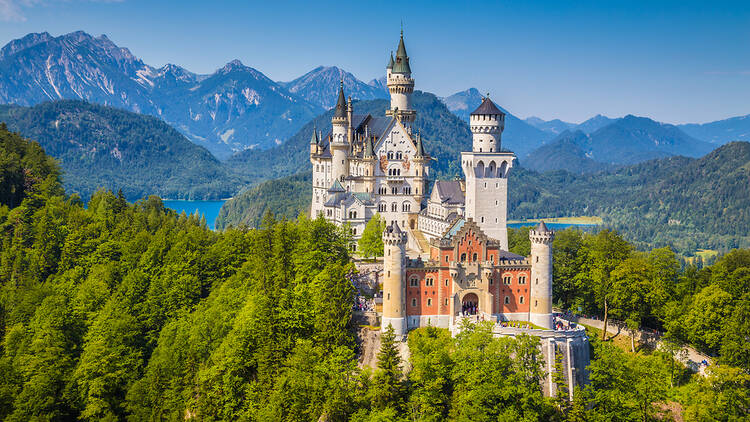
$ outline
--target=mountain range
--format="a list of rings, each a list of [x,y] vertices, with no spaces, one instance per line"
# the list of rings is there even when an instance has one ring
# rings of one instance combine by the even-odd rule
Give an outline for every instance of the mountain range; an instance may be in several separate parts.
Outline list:
[[[253,147],[265,148],[278,144],[296,132],[299,128],[325,109],[292,93],[260,72],[235,60],[210,75],[198,75],[176,65],[169,64],[161,68],[151,67],[135,56],[128,49],[119,47],[105,36],[94,37],[81,31],[56,37],[46,33],[30,34],[20,39],[12,41],[0,50],[0,103],[28,106],[59,99],[79,99],[160,117],[180,131],[196,144],[204,146],[220,158],[226,158],[234,152]]]
[[[579,130],[572,131],[567,130],[548,143],[534,150],[521,160],[525,167],[538,171],[558,170],[562,169],[577,173],[586,173],[612,169],[619,165],[629,165],[653,159],[679,155],[699,158],[713,149],[712,144],[698,140],[686,134],[674,125],[657,122],[647,118],[629,115],[622,118],[613,120],[608,124],[590,133]]]

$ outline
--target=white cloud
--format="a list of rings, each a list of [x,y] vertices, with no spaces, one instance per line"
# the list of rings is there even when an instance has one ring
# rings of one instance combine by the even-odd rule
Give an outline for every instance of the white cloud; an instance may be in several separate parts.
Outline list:
[[[41,4],[47,4],[57,2],[68,1],[66,0],[0,0],[0,21],[13,22],[23,22],[27,20],[24,12],[25,10]],[[112,3],[124,1],[125,0],[77,0],[80,1],[85,1],[105,3]]]

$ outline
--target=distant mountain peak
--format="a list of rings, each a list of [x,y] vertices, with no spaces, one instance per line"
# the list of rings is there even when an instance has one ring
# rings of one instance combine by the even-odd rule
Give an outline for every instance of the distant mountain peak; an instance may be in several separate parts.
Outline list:
[[[331,108],[336,103],[336,94],[341,80],[343,80],[346,95],[359,100],[367,100],[388,97],[387,89],[383,86],[367,84],[361,81],[349,72],[336,66],[326,66],[322,65],[289,82],[279,82],[290,92],[299,95],[308,101],[327,109]]]

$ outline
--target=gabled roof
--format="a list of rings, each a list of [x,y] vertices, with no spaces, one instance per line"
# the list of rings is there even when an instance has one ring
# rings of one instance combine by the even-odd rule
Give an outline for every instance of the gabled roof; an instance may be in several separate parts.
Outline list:
[[[461,188],[461,183],[458,181],[435,181],[434,189],[442,203],[453,204],[465,204],[465,195]]]
[[[484,97],[480,106],[471,113],[471,115],[505,115],[488,97]]]
[[[346,192],[346,191],[343,187],[338,180],[334,180],[333,184],[332,185],[328,190],[329,193],[338,192]]]

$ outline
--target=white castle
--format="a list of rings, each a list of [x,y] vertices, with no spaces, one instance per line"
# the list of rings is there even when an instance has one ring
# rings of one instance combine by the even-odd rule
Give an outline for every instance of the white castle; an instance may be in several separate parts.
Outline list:
[[[373,215],[379,213],[389,225],[397,223],[407,231],[408,248],[415,251],[424,250],[424,243],[440,236],[457,217],[472,218],[486,234],[499,241],[501,248],[507,250],[507,175],[515,157],[512,152],[501,152],[501,139],[505,116],[487,96],[471,116],[470,125],[473,136],[473,151],[461,153],[461,165],[466,177],[465,182],[439,181],[435,183],[429,201],[425,201],[431,159],[424,146],[420,135],[412,129],[417,113],[412,108],[413,79],[402,32],[395,58],[392,54],[387,68],[387,85],[392,99],[384,117],[354,114],[351,97],[347,100],[341,83],[330,134],[324,135],[313,130],[310,146],[310,158],[313,171],[311,217],[323,214],[325,218],[340,225],[349,224],[355,240],[360,238],[366,224]]]

